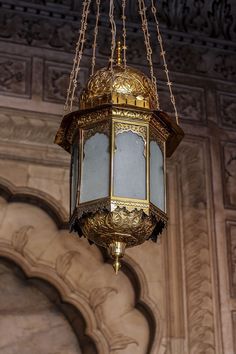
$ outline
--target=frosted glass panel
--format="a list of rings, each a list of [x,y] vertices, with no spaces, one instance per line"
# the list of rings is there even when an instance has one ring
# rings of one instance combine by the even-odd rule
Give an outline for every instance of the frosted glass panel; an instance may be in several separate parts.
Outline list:
[[[75,142],[72,147],[71,160],[71,175],[70,194],[71,192],[70,199],[70,212],[72,213],[75,207],[76,207],[77,199],[78,179],[78,142]]]
[[[144,156],[145,145],[143,139],[135,133],[129,131],[118,134],[115,139],[115,145],[116,151],[114,155],[114,195],[120,197],[124,197],[142,199],[146,199],[146,160]]]
[[[104,134],[97,133],[91,137],[85,142],[84,147],[84,153],[82,167],[81,189],[80,198],[80,203],[89,201],[109,196],[109,165],[110,161],[109,148],[109,141],[108,137]]]
[[[150,146],[150,201],[159,208],[163,211],[165,211],[165,195],[164,174],[164,163],[163,154],[159,146],[155,141],[151,141]]]

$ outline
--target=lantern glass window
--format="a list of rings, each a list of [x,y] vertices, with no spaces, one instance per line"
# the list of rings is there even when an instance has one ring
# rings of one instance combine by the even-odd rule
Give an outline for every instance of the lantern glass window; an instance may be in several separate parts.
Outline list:
[[[144,141],[143,137],[132,131],[125,131],[120,133],[116,134],[115,138],[114,155],[114,168],[113,172],[114,180],[114,196],[119,197],[141,199],[146,199],[146,145]]]
[[[109,139],[107,135],[103,133],[96,133],[84,141],[82,154],[81,177],[81,184],[80,199],[80,203],[86,202],[110,196],[109,195],[110,167]]]
[[[156,206],[160,209],[165,212],[165,186],[164,155],[162,150],[157,142],[152,140],[150,143],[150,201]]]

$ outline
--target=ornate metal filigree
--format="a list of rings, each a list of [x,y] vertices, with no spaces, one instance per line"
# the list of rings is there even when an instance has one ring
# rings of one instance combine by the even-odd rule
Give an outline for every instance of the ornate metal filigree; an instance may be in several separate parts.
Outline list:
[[[104,247],[108,247],[113,242],[125,242],[126,247],[130,247],[141,244],[151,236],[156,224],[155,219],[148,216],[141,210],[135,210],[130,212],[125,208],[121,208],[117,207],[113,212],[103,211],[99,211],[93,215],[85,216],[79,221],[80,226],[84,236],[90,240]]]
[[[80,106],[83,108],[87,108],[106,103],[121,104],[126,104],[143,107],[154,109],[158,108],[157,107],[155,88],[149,78],[141,72],[133,68],[129,67],[125,68],[117,65],[113,67],[113,71],[106,67],[96,72],[90,79],[85,89],[80,97]]]
[[[113,106],[112,109],[112,116],[122,118],[124,118],[136,120],[141,120],[149,122],[151,118],[152,114],[151,112],[139,111],[130,110],[119,107],[119,108]]]
[[[124,132],[131,131],[142,137],[145,143],[147,140],[147,127],[139,125],[125,123],[117,122],[115,124],[115,134],[117,135]]]
[[[83,136],[84,140],[83,141],[84,143],[91,137],[97,133],[104,134],[108,136],[109,136],[110,129],[110,125],[108,121],[106,121],[106,122],[95,127],[88,129],[84,130],[83,132]]]

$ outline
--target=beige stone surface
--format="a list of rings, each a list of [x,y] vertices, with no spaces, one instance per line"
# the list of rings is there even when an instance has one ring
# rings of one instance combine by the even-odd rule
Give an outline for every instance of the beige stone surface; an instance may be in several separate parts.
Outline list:
[[[21,353],[28,354],[36,353],[34,354],[77,354],[81,353],[78,341],[72,329],[66,319],[55,304],[51,303],[49,299],[39,290],[32,285],[28,284],[22,277],[14,273],[11,268],[3,263],[0,263],[0,353],[15,354]]]

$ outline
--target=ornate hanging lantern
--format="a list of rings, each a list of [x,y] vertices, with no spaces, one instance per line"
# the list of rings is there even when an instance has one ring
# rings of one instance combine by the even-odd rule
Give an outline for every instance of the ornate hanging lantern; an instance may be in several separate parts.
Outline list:
[[[166,206],[166,157],[170,157],[183,137],[183,132],[178,123],[178,118],[167,67],[155,7],[152,0],[152,11],[157,28],[158,38],[170,93],[170,99],[173,104],[175,113],[175,120],[159,109],[156,79],[154,75],[150,42],[145,5],[143,0],[138,1],[151,76],[150,79],[140,71],[126,65],[126,49],[125,0],[122,1],[123,45],[118,41],[116,49],[116,28],[114,20],[114,4],[111,0],[109,16],[111,25],[111,56],[108,66],[95,72],[97,35],[98,31],[100,1],[96,0],[97,12],[94,33],[93,54],[91,68],[92,73],[85,87],[79,97],[79,110],[73,107],[81,59],[85,40],[90,1],[84,1],[81,27],[65,108],[70,112],[65,114],[54,141],[71,154],[70,211],[70,229],[87,238],[89,242],[107,248],[114,261],[113,266],[117,274],[120,267],[120,258],[124,256],[125,248],[136,246],[149,239],[156,241],[158,236],[163,230],[167,223]],[[118,55],[115,61],[115,49]]]

